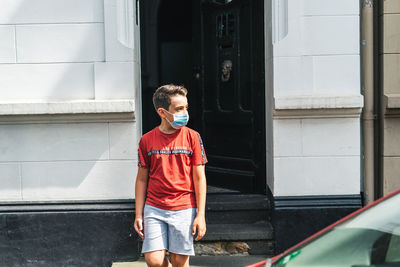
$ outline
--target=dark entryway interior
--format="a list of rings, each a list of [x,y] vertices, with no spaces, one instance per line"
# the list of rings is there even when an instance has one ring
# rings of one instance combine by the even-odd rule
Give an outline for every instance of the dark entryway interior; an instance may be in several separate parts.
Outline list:
[[[189,91],[188,95],[190,108],[196,107],[196,100],[193,96],[191,80],[192,70],[192,2],[186,0],[160,1],[149,0],[142,4],[141,19],[149,23],[141,23],[142,63],[143,64],[142,71],[142,102],[143,110],[142,121],[143,133],[148,132],[159,124],[159,118],[154,111],[151,100],[152,94],[160,85],[172,83],[185,86]],[[190,109],[190,120],[188,126],[195,129],[194,123],[196,118]]]
[[[159,79],[161,84],[174,83],[184,85],[191,88],[192,60],[192,5],[191,1],[183,0],[175,0],[173,1],[162,1],[159,8],[158,29],[159,70],[160,69]]]
[[[141,7],[142,101],[142,125],[144,133],[159,125],[159,119],[153,108],[151,99],[153,93],[160,85],[170,83],[184,85],[188,90],[190,120],[188,126],[200,132],[204,142],[209,162],[206,167],[206,171],[209,193],[247,194],[256,193],[266,194],[265,148],[265,110],[263,4],[262,0],[205,1],[195,0],[146,0],[141,2]],[[228,69],[228,75],[222,74],[223,68]]]

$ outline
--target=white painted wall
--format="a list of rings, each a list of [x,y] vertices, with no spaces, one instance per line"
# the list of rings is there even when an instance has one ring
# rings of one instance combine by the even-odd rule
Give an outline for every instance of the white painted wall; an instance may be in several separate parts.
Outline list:
[[[333,103],[328,105],[330,109],[342,109],[347,99],[362,99],[360,95],[359,16],[359,0],[341,0],[337,1],[321,0],[288,0],[288,36],[274,44],[274,97],[281,102],[288,98],[295,108],[287,118],[281,116],[274,119],[274,169],[273,192],[275,196],[360,194],[360,119],[356,116],[324,116],[324,109],[315,109],[313,114],[314,118],[304,115],[296,116],[296,111],[313,109],[308,105],[304,105],[304,98],[318,98],[320,102]],[[281,108],[275,100],[275,108]],[[332,102],[335,97],[341,100]]]
[[[320,0],[288,0],[288,34],[285,38],[274,45],[274,92],[276,96],[309,95],[315,94],[319,95],[360,94],[359,31],[359,0],[342,0],[338,1]]]
[[[53,124],[0,125],[0,170],[4,170],[1,176],[0,201],[16,200],[50,200],[73,199],[99,199],[132,198],[134,191],[133,179],[136,171],[137,159],[137,148],[135,123],[99,123]]]
[[[119,42],[117,34],[119,27],[125,26],[117,22],[116,0],[0,0],[0,104],[29,103],[33,101],[67,103],[71,101],[84,100],[102,101],[120,99],[134,99],[139,82],[137,73],[140,68],[138,52],[138,25],[134,29],[136,47],[130,48]],[[134,181],[137,165],[137,134],[138,130],[134,121],[119,122],[107,120],[107,113],[102,120],[98,115],[95,121],[78,122],[52,119],[48,122],[34,123],[8,117],[7,122],[0,123],[0,201],[34,201],[84,199],[119,199],[134,198]],[[127,12],[126,21],[135,21],[135,12]],[[26,114],[36,114],[27,109]],[[27,104],[28,109],[36,106]]]
[[[275,183],[274,192],[276,196],[307,195],[325,195],[356,194],[360,192],[360,134],[359,119],[355,118],[337,118],[335,119],[283,119],[274,121]]]

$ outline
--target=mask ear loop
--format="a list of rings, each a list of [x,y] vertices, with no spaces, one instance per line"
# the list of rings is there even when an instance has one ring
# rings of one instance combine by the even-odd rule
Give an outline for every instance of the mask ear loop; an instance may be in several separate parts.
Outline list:
[[[171,121],[168,120],[166,116],[165,118],[171,125]]]
[[[162,108],[163,110],[171,115],[173,115],[173,114],[166,110],[167,109]]]
[[[169,112],[165,109],[163,107],[163,110],[171,115],[173,115],[173,114]],[[166,116],[165,118],[171,125],[171,120],[170,122]]]

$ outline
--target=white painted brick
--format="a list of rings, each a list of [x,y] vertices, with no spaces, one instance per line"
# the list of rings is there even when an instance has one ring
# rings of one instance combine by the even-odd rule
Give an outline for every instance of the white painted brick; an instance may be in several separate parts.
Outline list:
[[[360,155],[360,121],[356,118],[337,118],[333,119],[306,119],[302,120],[302,125],[303,135],[302,133],[303,152],[305,156],[358,156]]]
[[[138,156],[137,145],[138,142],[137,137],[137,131],[135,123],[109,123],[110,141],[110,159],[130,159],[137,160]]]
[[[31,99],[94,99],[93,64],[85,63],[75,63],[73,64],[0,64],[0,99]]]
[[[0,161],[41,161],[64,160],[87,160],[108,159],[109,153],[108,128],[106,123],[84,123],[80,124],[37,124],[15,125],[0,125]]]
[[[275,57],[284,56],[301,56],[303,48],[301,21],[300,17],[292,19],[288,20],[288,35],[278,42],[273,45],[273,53]]]
[[[21,184],[20,173],[18,164],[10,163],[11,164],[5,163],[0,163],[0,201],[10,201],[21,200]]]
[[[276,157],[293,156],[302,156],[302,137],[301,120],[295,119],[286,119],[284,120],[274,120],[274,125],[273,130],[274,128],[274,154]]]
[[[133,161],[89,161],[81,162],[75,161],[73,162],[53,162],[45,163],[39,162],[22,164],[22,180],[23,196],[24,200],[35,201],[44,200],[84,200],[107,199],[134,199],[134,185],[137,168],[137,162]]]
[[[312,57],[278,57],[274,59],[274,92],[275,96],[290,95],[311,95],[313,86],[312,65]]]
[[[123,45],[118,41],[117,32],[117,28],[116,5],[116,0],[104,0],[104,11],[105,45],[105,49],[106,61],[134,61],[134,50]]]
[[[360,59],[359,55],[351,55],[347,56],[317,56],[313,57],[314,92],[317,94],[351,94],[355,95],[360,93]]]
[[[292,19],[297,18],[301,16],[302,16],[303,12],[303,5],[302,1],[296,0],[288,0],[288,19]]]
[[[35,25],[20,25],[16,27],[17,35],[17,62],[22,63],[63,62],[81,62],[104,61],[104,33],[103,24],[97,23],[95,24],[57,24]]]
[[[20,0],[1,0],[0,5],[1,5],[0,12],[0,24],[17,24],[40,23],[62,23],[85,22],[103,22],[103,0]]]
[[[320,16],[316,17],[303,17],[303,32],[304,48],[303,55],[321,55],[344,54],[359,54],[359,34],[360,30],[359,25],[359,16]]]
[[[134,69],[133,62],[96,62],[95,65],[95,99],[132,99],[135,97],[134,82]]]
[[[356,194],[360,194],[360,157],[317,157],[297,158],[293,157],[289,158],[275,158],[274,163],[274,196],[318,195],[329,195]]]
[[[334,0],[336,1],[328,0],[302,0],[303,8],[304,15],[312,16],[313,15],[359,15],[359,10],[360,0]],[[295,0],[299,2],[301,1]]]
[[[16,58],[15,37],[15,26],[0,26],[0,63],[14,63],[16,62]]]

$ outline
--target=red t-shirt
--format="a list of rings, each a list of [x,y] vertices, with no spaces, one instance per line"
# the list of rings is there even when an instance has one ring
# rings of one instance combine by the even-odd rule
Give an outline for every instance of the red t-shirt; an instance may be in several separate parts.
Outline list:
[[[200,134],[190,128],[184,127],[172,134],[166,134],[162,132],[157,127],[143,135],[139,143],[139,151],[138,166],[141,167],[149,168],[149,178],[148,182],[146,203],[155,207],[167,210],[177,210],[196,207],[196,201],[193,178],[193,171],[192,166],[197,165],[205,165],[207,160]]]

